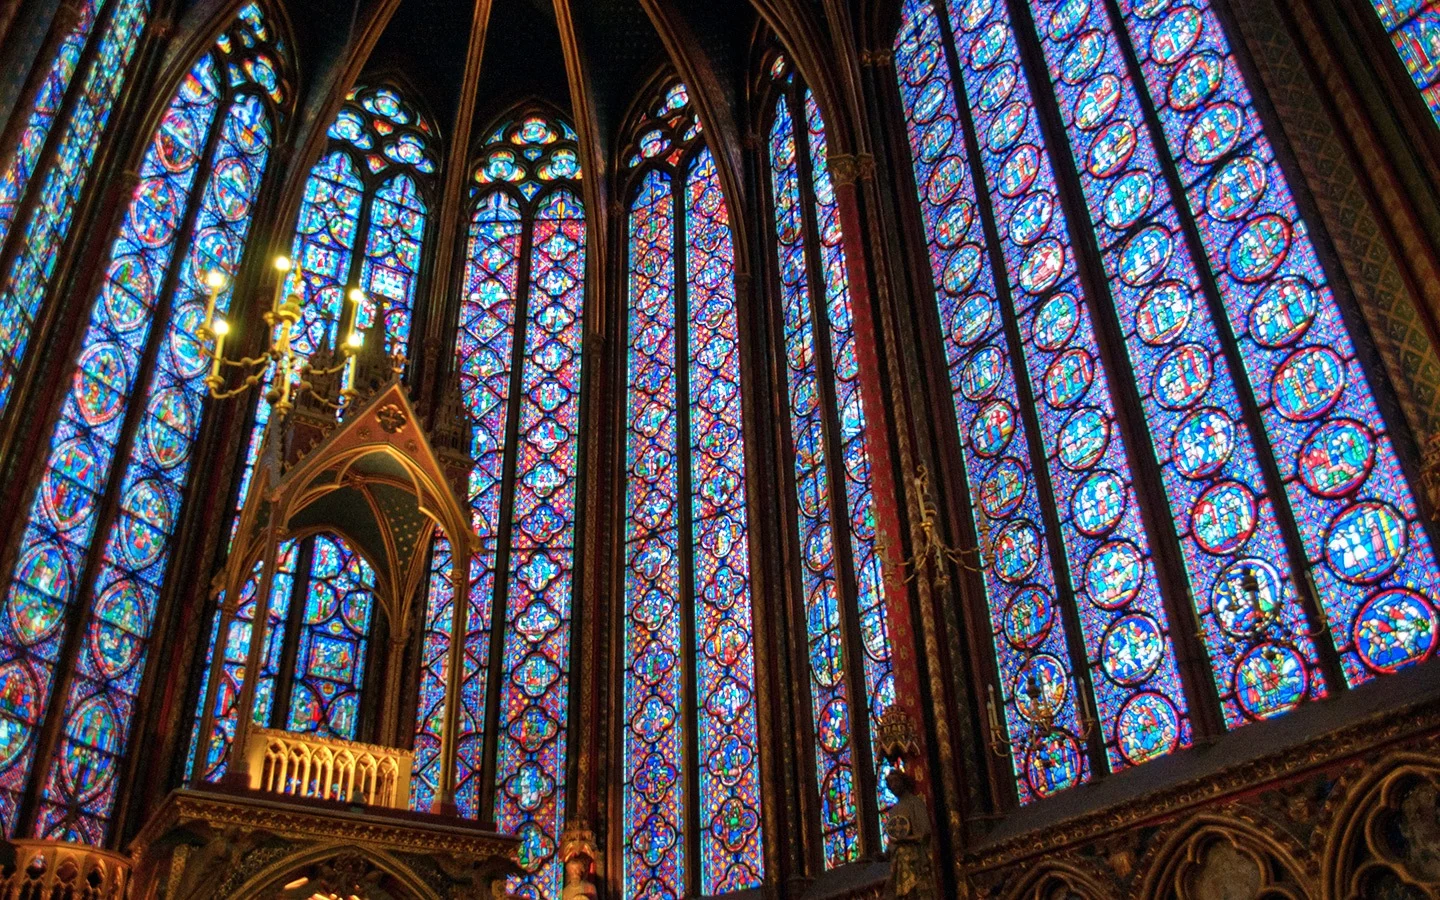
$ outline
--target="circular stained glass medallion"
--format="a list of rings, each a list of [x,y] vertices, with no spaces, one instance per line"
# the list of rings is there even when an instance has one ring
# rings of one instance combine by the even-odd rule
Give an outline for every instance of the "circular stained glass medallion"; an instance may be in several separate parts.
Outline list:
[[[1226,162],[1210,181],[1210,187],[1205,188],[1205,210],[1221,222],[1232,222],[1247,213],[1259,203],[1266,187],[1266,174],[1263,163],[1252,156],[1242,156]]]
[[[1000,153],[1012,146],[1025,129],[1029,113],[1027,105],[1015,100],[1005,106],[995,117],[987,130],[986,137],[987,145],[993,152]]]
[[[248,215],[254,194],[253,171],[240,158],[228,157],[216,163],[211,176],[212,192],[217,212],[228,222],[236,222]]]
[[[1177,111],[1186,112],[1192,110],[1208,99],[1222,81],[1224,73],[1224,64],[1219,56],[1210,52],[1201,52],[1192,56],[1179,66],[1172,75],[1167,92],[1168,103]]]
[[[1227,261],[1230,274],[1240,281],[1251,283],[1263,280],[1275,272],[1283,262],[1290,246],[1292,230],[1290,223],[1279,215],[1272,214],[1257,217],[1242,228],[1233,238],[1228,251]]]
[[[1185,144],[1185,155],[1192,163],[1202,166],[1209,165],[1217,161],[1232,150],[1239,139],[1244,113],[1238,105],[1227,101],[1212,104],[1193,122],[1187,134]]]
[[[1148,173],[1136,169],[1116,179],[1107,191],[1104,202],[1104,217],[1107,225],[1116,230],[1124,230],[1137,222],[1149,209],[1153,195],[1153,177]]]
[[[1022,465],[1013,458],[1004,458],[994,467],[981,483],[979,494],[981,508],[990,519],[1001,519],[1012,513],[1023,500],[1028,481],[1026,473]]]
[[[1116,727],[1115,736],[1117,748],[1128,763],[1138,765],[1171,752],[1178,746],[1180,734],[1179,721],[1174,705],[1168,698],[1153,692],[1143,692],[1131,697],[1121,709]]]
[[[1093,74],[1104,58],[1106,50],[1105,34],[1097,30],[1089,30],[1079,35],[1071,45],[1062,58],[1060,65],[1061,80],[1068,85],[1077,85],[1086,80]]]
[[[52,635],[61,623],[71,592],[71,571],[61,548],[53,544],[41,544],[27,549],[16,568],[14,584],[6,611],[10,625],[21,642],[34,644]]]
[[[1076,101],[1075,114],[1077,126],[1083,130],[1088,131],[1095,129],[1108,120],[1118,107],[1122,94],[1119,80],[1114,74],[1104,73],[1086,85],[1081,91]]]
[[[1018,205],[1010,218],[1009,231],[1012,240],[1022,246],[1028,246],[1043,236],[1051,221],[1055,206],[1054,196],[1047,191],[1038,191],[1027,198]]]
[[[1212,363],[1210,353],[1199,344],[1187,343],[1176,347],[1167,353],[1155,370],[1153,386],[1153,393],[1160,404],[1169,409],[1184,409],[1198,402],[1208,392],[1212,377]]]
[[[1318,292],[1306,281],[1298,277],[1285,277],[1267,286],[1250,311],[1249,320],[1249,335],[1262,346],[1273,349],[1292,343],[1305,333],[1316,314],[1318,303]]]
[[[994,538],[991,547],[996,574],[1003,580],[1012,584],[1022,582],[1033,573],[1039,561],[1041,552],[1040,535],[1034,526],[1025,520],[1007,524]]]
[[[1110,430],[1109,420],[1098,408],[1086,407],[1074,412],[1062,427],[1057,439],[1057,451],[1062,465],[1074,472],[1089,468],[1101,459],[1107,447]]]
[[[1278,570],[1268,562],[1251,557],[1238,560],[1222,570],[1216,578],[1211,592],[1211,611],[1222,630],[1231,636],[1242,637],[1252,633],[1263,624],[1261,618],[1273,617],[1282,604],[1282,583]]]
[[[1152,58],[1162,66],[1172,65],[1190,52],[1198,39],[1202,29],[1202,20],[1199,11],[1189,6],[1180,6],[1174,10],[1156,26],[1151,35],[1150,50]]]
[[[1368,667],[1383,673],[1391,673],[1426,658],[1434,647],[1436,635],[1436,616],[1433,607],[1419,594],[1411,590],[1395,588],[1379,592],[1365,603],[1356,614],[1354,637],[1356,651]]]
[[[1008,443],[1014,432],[1015,426],[1015,410],[1006,400],[996,400],[989,403],[978,412],[970,427],[970,439],[976,453],[989,459],[999,454]]]
[[[101,294],[105,310],[116,330],[121,333],[129,331],[144,322],[149,313],[148,302],[155,293],[155,288],[148,269],[140,256],[131,254],[117,258],[111,262]]]
[[[976,103],[979,109],[988,112],[997,108],[1011,95],[1018,80],[1018,69],[1014,63],[1007,62],[993,69],[986,77],[977,96]]]
[[[944,249],[954,249],[964,242],[974,221],[974,206],[966,199],[960,198],[946,208],[935,228],[935,241]]]
[[[1197,543],[1208,552],[1214,554],[1227,554],[1243,546],[1254,532],[1257,521],[1257,511],[1254,495],[1241,483],[1230,481],[1223,481],[1211,486],[1197,498],[1191,510],[1191,532]]]
[[[120,518],[121,549],[127,561],[138,570],[157,559],[165,547],[173,520],[174,513],[165,487],[153,480],[146,479],[135,484],[123,497],[123,512]]]
[[[1048,24],[1050,37],[1056,41],[1063,41],[1069,38],[1085,21],[1089,11],[1090,0],[1063,0],[1055,6],[1051,13]]]
[[[982,293],[968,293],[956,311],[954,317],[956,328],[952,333],[952,338],[963,347],[973,343],[989,330],[994,306],[992,298]]]
[[[983,30],[972,43],[970,49],[971,65],[978,70],[985,71],[997,61],[1005,48],[1008,32],[1002,23],[997,22]]]
[[[43,509],[57,530],[64,531],[76,526],[93,509],[94,499],[98,493],[103,475],[93,445],[82,435],[52,450],[53,462],[42,481],[40,490]]]
[[[947,153],[954,136],[955,126],[953,120],[948,117],[934,119],[922,129],[919,136],[917,157],[919,161],[928,165],[933,164]]]
[[[1061,732],[1053,732],[1037,740],[1027,749],[1025,757],[1026,780],[1033,792],[1043,798],[1073,786],[1081,779],[1083,765],[1079,745],[1071,735]]]
[[[1098,133],[1090,148],[1087,159],[1087,170],[1097,178],[1108,178],[1124,167],[1133,154],[1137,144],[1137,135],[1134,127],[1129,121],[1122,119],[1112,123]]]
[[[1042,652],[1031,657],[1018,670],[1011,687],[1016,710],[1024,720],[1033,724],[1058,719],[1067,699],[1069,688],[1069,677],[1064,667],[1056,657]]]
[[[107,695],[102,694],[85,701],[65,723],[65,745],[59,753],[61,771],[70,794],[77,801],[89,800],[101,792],[113,777],[116,767],[105,763],[119,755],[122,736],[127,730],[120,727]]]
[[[148,606],[137,585],[129,579],[122,579],[103,591],[95,601],[94,614],[97,620],[87,636],[92,661],[105,678],[116,678],[130,670],[142,656],[144,640],[139,632],[145,630],[150,618]]]
[[[1090,537],[1102,536],[1116,526],[1123,516],[1127,505],[1127,497],[1124,484],[1114,472],[1102,471],[1088,475],[1077,487],[1072,497],[1072,517],[1077,530]]]
[[[1028,251],[1018,274],[1020,286],[1026,291],[1032,294],[1040,294],[1052,288],[1063,273],[1065,258],[1064,248],[1057,240],[1047,239],[1037,244]]]
[[[1180,281],[1165,281],[1155,286],[1142,298],[1135,316],[1137,334],[1145,343],[1155,346],[1169,343],[1181,335],[1188,326],[1193,310],[1193,301],[1191,293]]]
[[[1115,682],[1125,685],[1136,685],[1148,679],[1158,666],[1163,655],[1165,640],[1156,622],[1147,615],[1135,614],[1119,618],[1106,630],[1101,647],[1101,663],[1106,675]]]
[[[1077,299],[1072,293],[1062,292],[1054,295],[1042,303],[1037,310],[1033,321],[1032,332],[1035,344],[1043,350],[1050,351],[1058,350],[1066,344],[1075,332],[1080,316],[1080,312]]]
[[[1003,620],[1004,633],[1008,642],[1015,648],[1029,650],[1039,646],[1049,634],[1055,620],[1056,611],[1052,600],[1042,589],[1030,587],[1017,592],[1006,607]]]
[[[160,391],[151,399],[151,408],[143,426],[144,442],[157,466],[164,468],[173,468],[188,457],[189,445],[195,430],[195,423],[198,413],[192,406],[193,400],[185,388],[176,386]]]
[[[1325,558],[1332,571],[1345,581],[1357,584],[1373,583],[1392,572],[1401,564],[1408,546],[1408,536],[1405,522],[1392,506],[1378,501],[1367,501],[1352,505],[1334,518],[1327,529],[1325,540]]]
[[[937,206],[945,205],[958,191],[964,179],[963,160],[957,156],[949,156],[943,160],[932,170],[926,186],[926,196],[931,203]]]
[[[121,412],[128,384],[127,369],[124,350],[115,343],[107,341],[97,343],[86,349],[77,362],[74,386],[71,396],[85,424],[96,426],[111,421]]]
[[[1173,252],[1173,240],[1169,231],[1159,226],[1150,226],[1133,235],[1120,250],[1119,269],[1121,280],[1135,288],[1149,283],[1159,276],[1167,266]]]
[[[1324,497],[1337,497],[1350,493],[1366,479],[1374,463],[1376,444],[1373,434],[1362,423],[1349,419],[1336,419],[1321,425],[1307,438],[1298,455],[1298,470],[1301,480],[1312,493]]]
[[[1282,362],[1275,372],[1272,382],[1272,396],[1277,409],[1282,416],[1293,421],[1307,421],[1318,417],[1329,411],[1338,400],[1345,387],[1346,376],[1344,363],[1331,348],[1311,346],[1297,350]]]
[[[1076,348],[1065,352],[1055,359],[1044,375],[1045,398],[1051,407],[1064,410],[1074,405],[1088,392],[1094,376],[1094,361],[1086,350]]]
[[[1005,357],[999,349],[992,345],[988,345],[975,351],[966,362],[961,372],[960,385],[963,396],[972,401],[980,401],[992,394],[1004,375]]]
[[[1144,574],[1144,560],[1133,544],[1127,541],[1113,541],[1102,545],[1094,550],[1085,564],[1084,573],[1086,587],[1092,602],[1106,609],[1114,609],[1124,606],[1138,593]]]
[[[1273,643],[1265,643],[1251,649],[1237,663],[1234,676],[1234,686],[1236,699],[1245,714],[1253,719],[1264,719],[1273,717],[1294,708],[1304,699],[1308,691],[1308,671],[1305,661],[1293,647]]]
[[[982,259],[981,249],[973,244],[967,244],[962,246],[952,254],[942,274],[942,284],[948,292],[958,295],[963,294],[970,288],[979,272]]]
[[[1022,144],[1013,151],[1002,166],[997,183],[997,190],[1007,198],[1017,197],[1026,192],[1034,182],[1039,172],[1040,158],[1038,149],[1033,144]]]
[[[1195,479],[1208,477],[1224,466],[1235,446],[1234,424],[1228,414],[1219,409],[1209,408],[1199,410],[1189,415],[1177,426],[1172,439],[1172,456],[1176,469],[1187,478]]]

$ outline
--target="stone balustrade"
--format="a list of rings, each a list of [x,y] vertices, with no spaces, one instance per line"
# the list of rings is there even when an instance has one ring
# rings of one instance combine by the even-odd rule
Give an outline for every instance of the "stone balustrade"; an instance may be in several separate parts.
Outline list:
[[[247,735],[245,751],[251,789],[287,796],[358,802],[371,806],[401,809],[408,807],[413,752],[299,733],[267,729],[251,729]]]

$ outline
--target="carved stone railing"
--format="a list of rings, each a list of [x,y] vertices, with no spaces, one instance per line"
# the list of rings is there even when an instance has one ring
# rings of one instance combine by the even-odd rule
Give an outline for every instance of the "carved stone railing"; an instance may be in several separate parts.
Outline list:
[[[252,789],[287,796],[332,800],[363,802],[368,805],[400,809],[408,808],[413,752],[298,733],[266,729],[251,729],[247,735],[245,753]]]
[[[0,869],[0,900],[20,900],[62,898],[69,900],[123,900],[131,880],[131,863],[128,857],[83,845],[43,840],[14,840],[9,842],[15,853],[14,870]]]

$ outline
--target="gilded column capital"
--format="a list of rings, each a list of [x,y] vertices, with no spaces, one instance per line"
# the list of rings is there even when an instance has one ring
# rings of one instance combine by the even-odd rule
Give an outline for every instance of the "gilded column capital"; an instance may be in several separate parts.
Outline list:
[[[868,153],[842,154],[833,155],[828,159],[833,180],[838,187],[852,185],[859,181],[873,181],[875,174],[875,164],[873,155]]]

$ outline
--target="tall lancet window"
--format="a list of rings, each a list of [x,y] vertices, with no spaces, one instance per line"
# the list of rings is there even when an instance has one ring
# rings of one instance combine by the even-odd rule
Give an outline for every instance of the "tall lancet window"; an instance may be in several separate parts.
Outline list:
[[[0,139],[12,142],[0,148],[0,324],[0,413],[8,407],[34,328],[106,126],[149,15],[149,0],[83,0],[59,8],[73,11],[75,18],[58,26],[69,28],[53,45],[55,49],[37,89],[29,112],[18,112],[14,126],[0,133]]]
[[[1377,15],[1432,115],[1440,123],[1440,3],[1435,0],[1371,0]]]
[[[170,560],[169,543],[180,517],[205,397],[206,354],[195,336],[206,307],[210,272],[226,276],[215,305],[222,313],[231,302],[230,282],[240,268],[254,204],[275,137],[284,90],[279,82],[283,52],[258,7],[250,4],[181,82],[139,164],[140,182],[111,248],[106,270],[51,440],[50,456],[25,523],[16,568],[9,576],[0,628],[0,815],[5,834],[103,843],[127,749],[151,629]]]
[[[491,132],[474,167],[463,292],[459,305],[455,360],[473,429],[470,507],[480,546],[472,558],[468,608],[455,615],[449,544],[438,539],[426,613],[411,806],[429,811],[439,798],[441,736],[450,641],[464,640],[454,798],[462,816],[494,820],[501,831],[521,836],[521,864],[528,872],[512,886],[535,897],[559,900],[563,878],[556,845],[565,822],[571,619],[574,602],[586,258],[586,226],[576,134],[568,124],[546,113],[533,112],[508,119]]]
[[[829,867],[859,858],[862,809],[867,805],[856,796],[857,772],[864,770],[882,777],[878,754],[854,741],[895,699],[883,580],[877,550],[869,455],[839,209],[830,171],[825,126],[815,97],[781,57],[771,67],[775,93],[769,121],[768,148],[777,249],[795,499],[800,553],[799,579],[804,598],[810,655],[810,692],[824,856]]]
[[[1022,803],[1104,772],[1138,764],[1190,744],[1198,715],[1229,730],[1429,657],[1435,644],[1437,573],[1431,542],[1318,258],[1218,20],[1207,3],[1063,0],[938,2],[906,0],[895,60],[928,247],[997,655],[997,682]],[[1200,651],[1182,671],[1177,644]]]
[[[433,129],[426,118],[393,87],[379,85],[351,90],[331,126],[324,155],[312,168],[305,187],[291,253],[293,267],[285,290],[304,296],[303,314],[292,342],[301,360],[321,347],[335,347],[342,306],[353,287],[365,293],[357,320],[366,328],[383,316],[392,351],[407,353],[431,192],[437,168]],[[354,738],[361,725],[358,716],[365,675],[375,576],[368,563],[340,534],[306,538],[283,548],[281,574],[271,602],[266,658],[256,690],[256,724]],[[254,603],[244,598],[227,640],[224,682],[218,688],[204,775],[212,781],[223,775],[236,725],[234,705],[240,695]],[[243,504],[269,414],[269,406],[261,401],[247,449],[239,497]],[[280,660],[292,658],[295,666],[282,672]]]
[[[625,897],[673,897],[716,894],[759,886],[764,876],[739,335],[736,310],[734,245],[718,167],[703,137],[701,124],[684,86],[674,82],[656,98],[634,130],[625,168],[628,204],[628,338],[624,576],[623,884]]]

